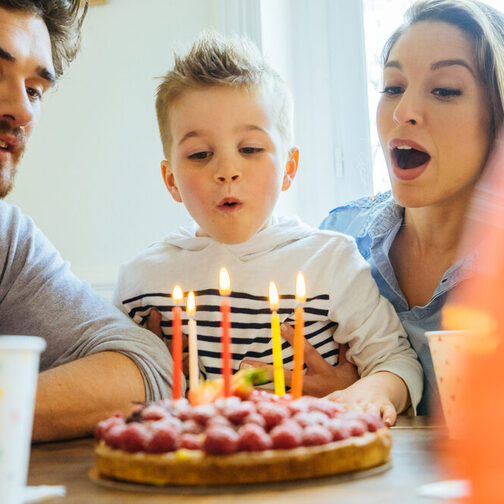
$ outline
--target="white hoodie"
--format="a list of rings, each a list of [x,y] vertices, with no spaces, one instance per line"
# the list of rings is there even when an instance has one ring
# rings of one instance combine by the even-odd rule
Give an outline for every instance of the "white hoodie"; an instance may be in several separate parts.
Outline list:
[[[353,239],[343,234],[311,228],[294,218],[273,218],[271,223],[244,243],[224,244],[205,236],[196,236],[196,226],[192,229],[184,228],[149,247],[121,268],[115,296],[116,304],[136,322],[143,326],[151,308],[155,307],[162,313],[162,328],[164,336],[171,337],[171,290],[174,283],[180,283],[185,291],[195,290],[197,307],[198,345],[201,370],[205,377],[212,379],[220,375],[221,361],[218,271],[224,265],[229,271],[232,285],[231,302],[232,367],[235,372],[245,357],[272,364],[272,352],[270,322],[271,314],[268,298],[268,282],[276,281],[280,296],[279,321],[293,322],[295,299],[295,281],[298,270],[304,273],[307,285],[307,301],[303,304],[305,312],[305,337],[330,364],[337,364],[339,344],[349,344],[347,358],[356,365],[361,377],[379,371],[389,371],[401,377],[408,386],[412,403],[415,407],[422,394],[422,369],[391,304],[381,296],[371,275],[369,266],[359,253]],[[283,365],[292,369],[293,352],[288,342],[282,342]],[[187,336],[187,316],[183,313],[183,331]]]

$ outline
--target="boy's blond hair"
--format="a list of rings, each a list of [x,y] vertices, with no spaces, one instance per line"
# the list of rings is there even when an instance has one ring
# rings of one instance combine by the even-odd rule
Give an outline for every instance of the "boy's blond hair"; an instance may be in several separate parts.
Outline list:
[[[255,91],[259,90],[272,98],[278,129],[282,138],[286,154],[293,142],[293,103],[291,93],[280,76],[265,60],[254,44],[244,37],[224,37],[217,33],[206,31],[196,40],[188,54],[182,58],[175,54],[174,68],[165,75],[157,90],[156,101],[156,110],[161,139],[165,158],[169,160],[172,140],[170,122],[170,110],[176,100],[187,90],[216,86],[227,86]]]

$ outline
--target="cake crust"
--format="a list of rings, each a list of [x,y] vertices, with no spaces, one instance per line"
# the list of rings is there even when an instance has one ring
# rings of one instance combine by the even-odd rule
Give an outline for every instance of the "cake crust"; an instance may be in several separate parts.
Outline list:
[[[151,454],[143,452],[131,453],[107,446],[103,440],[96,445],[96,465],[99,473],[103,476],[114,479],[152,485],[201,486],[272,482],[306,479],[363,470],[384,464],[389,461],[392,442],[390,432],[384,427],[375,432],[368,432],[361,436],[316,446],[294,448],[286,450],[274,449],[257,452],[240,452],[230,455],[209,455],[199,450],[189,450],[181,449],[174,452],[159,454]]]

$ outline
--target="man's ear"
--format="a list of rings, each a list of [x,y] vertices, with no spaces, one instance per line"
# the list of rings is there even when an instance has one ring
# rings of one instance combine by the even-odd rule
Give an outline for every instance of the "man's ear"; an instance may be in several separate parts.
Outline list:
[[[166,186],[175,201],[182,202],[182,199],[178,189],[175,183],[175,179],[169,163],[167,160],[161,160],[161,170],[163,179]]]
[[[288,189],[291,185],[293,180],[296,175],[298,167],[299,159],[299,149],[293,146],[289,151],[289,158],[286,164],[286,166],[282,186],[281,190],[284,191]]]

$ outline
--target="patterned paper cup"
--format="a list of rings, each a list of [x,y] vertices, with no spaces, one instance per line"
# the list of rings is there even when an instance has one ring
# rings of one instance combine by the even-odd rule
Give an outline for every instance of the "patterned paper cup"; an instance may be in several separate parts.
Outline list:
[[[470,345],[474,343],[475,334],[470,331],[443,330],[426,332],[431,353],[444,416],[450,437],[455,438],[460,438],[462,419],[454,412],[459,411],[458,405],[469,384],[466,383],[466,373],[463,372],[465,359]]]
[[[22,492],[26,483],[32,429],[34,405],[40,353],[44,350],[46,343],[42,338],[27,336],[0,336],[0,490],[0,504],[18,504],[22,502]]]

